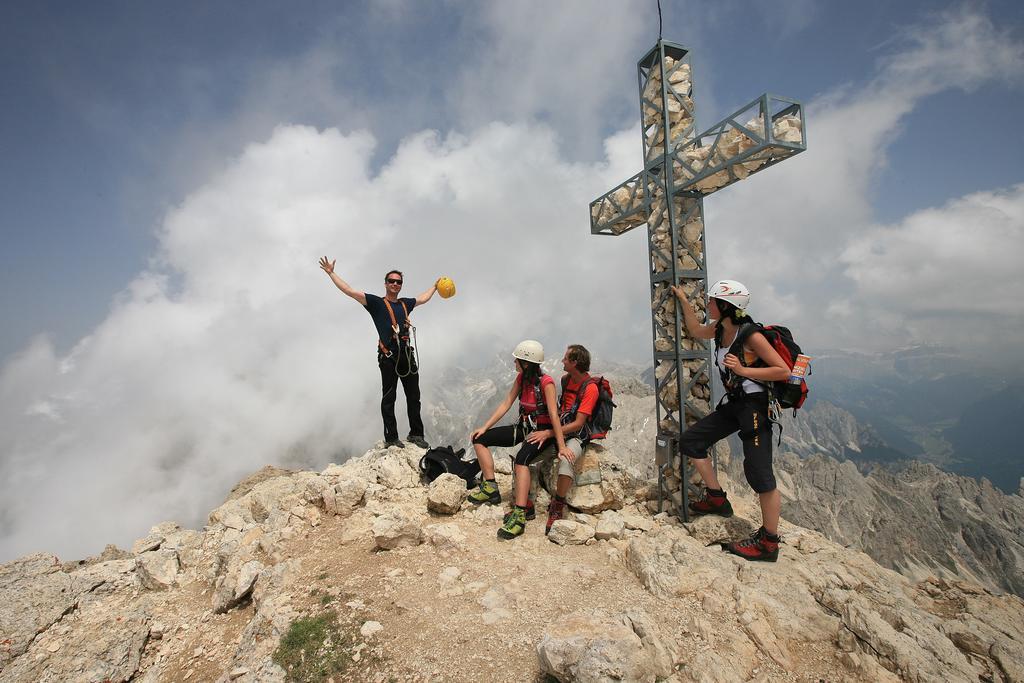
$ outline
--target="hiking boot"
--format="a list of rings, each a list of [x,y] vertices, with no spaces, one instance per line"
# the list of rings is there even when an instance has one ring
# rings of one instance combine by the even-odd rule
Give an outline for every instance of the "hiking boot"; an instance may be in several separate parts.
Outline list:
[[[525,518],[528,521],[534,520],[536,517],[536,512],[534,503],[532,500],[528,500],[526,507]],[[513,511],[511,510],[503,516],[503,524],[507,522],[509,518]]]
[[[484,504],[497,505],[501,503],[501,496],[496,483],[484,480],[480,485],[478,490],[473,493],[468,495],[467,498],[471,503],[478,505]]]
[[[734,513],[731,504],[724,494],[720,496],[711,493],[705,489],[704,497],[698,500],[690,502],[688,506],[691,512],[698,515],[718,515],[724,517],[731,517]]]
[[[417,446],[424,449],[429,449],[429,444],[422,435],[411,435],[411,434],[407,436],[407,441],[408,441]]]
[[[522,508],[514,507],[507,517],[503,526],[497,532],[498,539],[507,540],[512,539],[523,534],[525,530],[526,520],[526,511]]]
[[[545,535],[548,535],[554,522],[564,518],[566,503],[553,499],[549,502],[548,511],[548,517],[545,530]]]
[[[723,550],[741,557],[750,561],[761,561],[776,562],[778,557],[780,537],[776,536],[774,540],[770,540],[767,532],[762,526],[751,538],[742,541],[727,543],[722,545]]]
[[[404,448],[405,444],[399,439],[395,438],[390,440],[385,440],[384,444],[385,448],[389,448],[393,447],[400,448]]]

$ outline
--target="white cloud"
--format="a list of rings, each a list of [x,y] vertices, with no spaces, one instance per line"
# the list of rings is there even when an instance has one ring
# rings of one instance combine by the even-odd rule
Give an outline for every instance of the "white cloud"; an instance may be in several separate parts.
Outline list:
[[[568,147],[578,156],[599,139],[612,111],[620,110],[623,125],[637,116],[635,101],[623,87],[636,89],[636,60],[640,55],[625,59],[651,30],[650,17],[632,4],[605,0],[570,0],[556,3],[500,2],[487,4],[479,19],[483,37],[457,77],[449,96],[452,111],[469,127],[492,121],[542,120],[563,133]]]
[[[860,311],[855,322],[877,321],[872,333],[890,347],[914,337],[964,347],[974,346],[984,350],[1007,349],[1024,329],[1024,302],[1019,293],[1024,290],[1024,272],[1019,263],[1024,250],[1024,184],[1001,191],[975,193],[953,201],[941,208],[918,211],[896,225],[873,227],[851,240],[839,257],[845,273],[856,285],[856,291],[839,302],[834,310],[838,319],[849,318],[852,310]]]

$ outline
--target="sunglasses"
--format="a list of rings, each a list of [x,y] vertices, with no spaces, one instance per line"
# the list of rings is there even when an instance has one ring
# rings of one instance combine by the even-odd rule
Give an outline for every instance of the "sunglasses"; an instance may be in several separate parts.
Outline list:
[[[400,279],[388,278],[387,280],[386,278],[386,283],[391,284],[401,284],[404,282]]]

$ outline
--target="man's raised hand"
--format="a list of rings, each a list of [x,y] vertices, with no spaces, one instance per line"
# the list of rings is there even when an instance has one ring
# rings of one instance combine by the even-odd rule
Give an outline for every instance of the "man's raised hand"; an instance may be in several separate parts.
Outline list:
[[[336,260],[330,262],[326,256],[325,256],[320,259],[319,264],[321,268],[329,275],[333,273]]]

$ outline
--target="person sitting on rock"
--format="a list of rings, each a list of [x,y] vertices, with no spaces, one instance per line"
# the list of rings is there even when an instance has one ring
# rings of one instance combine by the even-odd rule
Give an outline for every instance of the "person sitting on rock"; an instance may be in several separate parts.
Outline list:
[[[507,447],[523,444],[514,458],[514,507],[497,533],[500,539],[511,539],[524,534],[531,478],[529,464],[538,459],[553,434],[560,456],[571,462],[575,456],[565,443],[557,409],[557,396],[553,379],[542,371],[540,364],[544,359],[543,347],[539,342],[527,339],[516,346],[513,352],[514,361],[518,373],[506,397],[482,426],[472,432],[471,437],[481,470],[482,481],[479,489],[468,497],[473,504],[501,504],[501,496],[496,483],[491,447]],[[518,398],[521,415],[515,424],[493,427],[507,412]]]
[[[726,394],[713,412],[693,424],[682,433],[679,444],[680,452],[691,460],[701,477],[706,489],[704,497],[689,504],[692,513],[731,516],[734,511],[718,480],[707,452],[711,445],[738,431],[744,454],[744,471],[748,484],[758,493],[762,516],[762,525],[750,539],[723,545],[724,549],[748,560],[777,561],[779,541],[778,528],[781,500],[772,468],[772,424],[769,413],[769,394],[764,383],[789,379],[790,369],[762,333],[751,333],[742,347],[742,359],[728,352],[742,325],[751,321],[745,311],[751,298],[748,289],[738,281],[722,280],[710,287],[707,310],[709,322],[703,325],[699,322],[681,286],[673,286],[672,290],[679,301],[687,330],[691,336],[701,339],[716,339],[716,365],[726,370]]]
[[[555,493],[549,504],[545,534],[549,533],[554,522],[565,517],[566,497],[575,480],[574,462],[581,457],[587,442],[587,425],[599,398],[599,389],[596,381],[588,381],[591,358],[589,351],[581,345],[573,344],[568,346],[562,360],[563,368],[566,374],[562,378],[563,391],[559,410],[563,433],[572,457],[560,457]],[[550,443],[538,457],[544,461],[555,456],[554,443]],[[543,436],[550,438],[554,433],[550,428]],[[528,505],[528,515],[532,505],[532,500]]]

